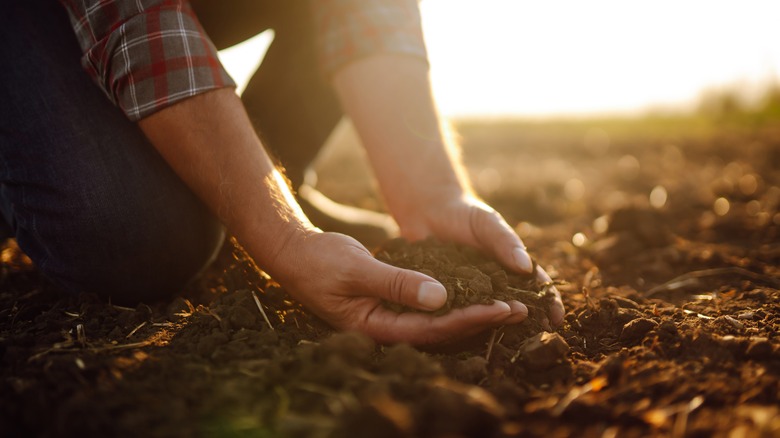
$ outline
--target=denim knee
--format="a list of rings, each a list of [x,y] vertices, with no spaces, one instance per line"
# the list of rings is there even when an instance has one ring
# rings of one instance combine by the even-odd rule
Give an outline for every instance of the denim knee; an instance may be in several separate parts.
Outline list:
[[[214,259],[224,241],[224,227],[195,199],[190,205],[157,205],[153,202],[141,205],[130,203],[107,210],[94,211],[83,205],[81,214],[62,221],[52,230],[54,234],[50,235],[39,226],[36,233],[28,233],[23,230],[17,234],[20,245],[38,265],[41,272],[69,292],[90,292],[109,298],[116,304],[159,301],[178,293]]]

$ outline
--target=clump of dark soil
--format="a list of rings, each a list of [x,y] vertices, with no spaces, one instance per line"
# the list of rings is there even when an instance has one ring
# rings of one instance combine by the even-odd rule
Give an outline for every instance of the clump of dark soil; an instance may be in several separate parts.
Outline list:
[[[439,281],[446,289],[448,296],[445,306],[431,313],[441,316],[453,309],[478,304],[492,304],[495,300],[504,301],[517,300],[524,303],[529,309],[529,317],[540,323],[548,311],[553,295],[547,291],[550,285],[540,283],[534,274],[523,275],[505,269],[498,263],[477,250],[464,245],[440,242],[434,238],[411,243],[399,238],[386,243],[376,253],[377,259],[394,266],[418,271]],[[386,303],[387,307],[399,312],[414,310],[396,303]]]

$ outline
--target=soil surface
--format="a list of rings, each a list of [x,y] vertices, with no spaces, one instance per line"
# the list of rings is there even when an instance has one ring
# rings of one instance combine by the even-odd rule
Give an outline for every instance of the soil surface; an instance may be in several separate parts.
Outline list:
[[[629,437],[652,436],[780,437],[780,172],[780,128],[776,124],[682,134],[661,127],[642,137],[629,127],[573,125],[464,124],[464,156],[478,191],[512,223],[535,257],[559,284],[567,311],[562,327],[544,327],[544,314],[532,300],[545,288],[508,272],[474,251],[433,243],[409,245],[394,240],[376,252],[379,258],[432,275],[449,286],[453,306],[523,290],[534,317],[519,325],[495,329],[447,348],[419,350],[406,345],[382,346],[357,333],[335,333],[254,268],[236,245],[228,245],[217,263],[199,282],[172,301],[121,308],[89,295],[67,296],[43,279],[11,240],[4,243],[0,258],[0,436],[493,437],[536,436]],[[349,190],[329,192],[360,206],[377,202],[353,184]]]

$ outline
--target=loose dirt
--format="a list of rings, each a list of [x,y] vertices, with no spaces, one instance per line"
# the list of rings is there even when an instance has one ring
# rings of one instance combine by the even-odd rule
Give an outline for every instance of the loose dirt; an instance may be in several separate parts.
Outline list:
[[[448,308],[508,295],[529,302],[533,317],[519,325],[501,327],[447,348],[419,350],[406,345],[382,346],[357,333],[334,333],[265,276],[258,274],[239,249],[229,245],[202,281],[172,301],[119,308],[93,296],[65,296],[40,276],[10,240],[4,244],[0,258],[0,430],[4,436],[497,437],[528,436],[580,436],[584,437],[697,436],[743,437],[780,435],[780,253],[777,241],[780,228],[780,130],[719,131],[710,137],[617,138],[607,145],[594,146],[591,128],[569,128],[574,135],[549,141],[548,147],[519,148],[537,128],[525,127],[520,137],[513,126],[464,126],[465,156],[481,194],[511,222],[542,266],[559,282],[567,312],[563,326],[553,330],[544,327],[543,285],[511,273],[474,251],[432,242],[409,245],[396,240],[377,250],[378,258],[424,272],[445,283],[451,295]],[[547,136],[563,135],[561,129],[548,128]]]

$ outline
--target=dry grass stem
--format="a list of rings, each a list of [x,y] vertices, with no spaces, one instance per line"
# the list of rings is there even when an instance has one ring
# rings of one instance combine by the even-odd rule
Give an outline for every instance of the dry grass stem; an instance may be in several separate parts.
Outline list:
[[[83,324],[79,324],[76,326],[77,342],[83,347],[85,347],[87,342],[86,337],[85,329]]]
[[[663,427],[672,417],[676,415],[671,434],[672,437],[684,437],[687,426],[687,422],[689,414],[700,407],[704,401],[704,396],[698,395],[688,402],[684,402],[671,405],[664,408],[651,409],[642,415],[642,419],[646,422],[658,428]]]
[[[257,306],[269,328],[273,331],[275,331],[274,327],[271,324],[262,306],[258,297],[254,291],[251,291],[251,293]]]
[[[567,395],[560,399],[560,400],[552,410],[552,415],[557,417],[561,415],[574,400],[587,393],[593,391],[598,391],[607,384],[607,379],[604,377],[597,377],[582,386],[572,388]]]
[[[222,320],[221,317],[210,309],[208,308],[203,308],[203,312],[208,315],[211,316],[221,323]]]
[[[123,306],[122,306],[111,304],[111,307],[118,310],[135,312],[136,310],[136,309]]]
[[[108,345],[100,347],[94,347],[87,350],[93,352],[98,352],[116,350],[130,349],[135,348],[139,348],[151,345],[153,342],[149,340],[139,342],[126,344]]]
[[[496,338],[496,335],[498,331],[498,329],[493,329],[490,339],[488,342],[487,350],[485,358],[486,362],[490,362],[489,361]]]
[[[139,330],[147,324],[146,320],[132,330],[126,337],[126,339],[131,337]]]
[[[672,432],[672,437],[677,438],[685,438],[689,414],[702,405],[704,401],[704,397],[700,395],[695,397],[682,407],[675,420]]]
[[[65,342],[56,344],[52,347],[35,354],[27,359],[27,362],[32,362],[50,353],[66,353],[81,352],[85,351],[94,353],[98,353],[106,351],[122,350],[126,349],[139,348],[151,345],[154,342],[150,340],[146,340],[140,342],[125,344],[110,345],[112,344],[97,347],[81,348],[73,348],[73,342]]]
[[[701,319],[710,320],[714,319],[713,317],[701,314],[692,310],[687,309],[683,309],[684,314],[694,315]]]

